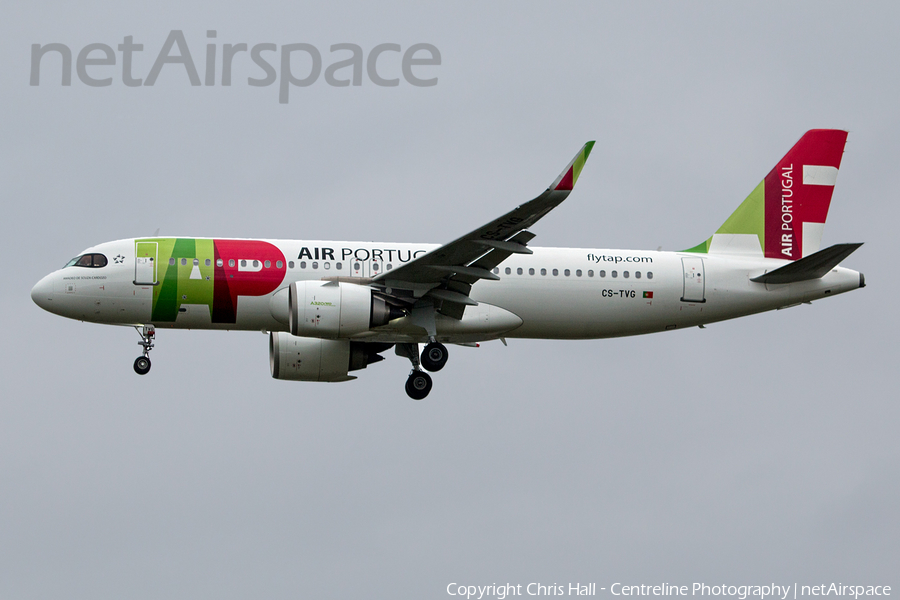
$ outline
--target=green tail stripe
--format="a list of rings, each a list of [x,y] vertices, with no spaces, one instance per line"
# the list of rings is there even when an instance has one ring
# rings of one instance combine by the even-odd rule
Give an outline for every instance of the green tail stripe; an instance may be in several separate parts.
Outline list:
[[[684,252],[703,253],[708,253],[710,243],[712,238],[709,239],[701,243],[694,247],[682,251]]]
[[[763,180],[715,233],[748,234],[755,234],[759,236],[761,248],[764,248],[765,224],[765,204],[764,199],[765,193],[765,181]]]
[[[765,180],[762,180],[758,185],[715,233],[720,234],[753,234],[758,236],[761,250],[765,248]],[[704,253],[708,252],[712,240],[711,236],[709,239],[694,247],[682,251],[687,252]]]

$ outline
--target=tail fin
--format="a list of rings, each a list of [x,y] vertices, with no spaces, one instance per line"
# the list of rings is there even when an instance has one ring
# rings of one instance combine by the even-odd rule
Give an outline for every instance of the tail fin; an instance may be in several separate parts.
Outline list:
[[[808,131],[777,164],[711,238],[685,252],[744,254],[794,260],[813,254],[819,250],[823,231],[847,136],[847,131],[819,129]]]

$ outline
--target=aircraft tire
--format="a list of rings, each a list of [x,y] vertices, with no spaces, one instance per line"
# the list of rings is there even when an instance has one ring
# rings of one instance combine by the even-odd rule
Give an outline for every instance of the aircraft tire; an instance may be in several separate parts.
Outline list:
[[[433,383],[431,377],[425,371],[414,371],[409,377],[406,383],[406,391],[409,397],[415,400],[420,400],[425,398],[431,390]]]
[[[149,357],[141,356],[135,359],[133,367],[135,372],[140,375],[146,375],[150,370],[151,366],[151,362]]]
[[[441,370],[445,365],[449,357],[447,349],[443,344],[436,342],[428,344],[424,349],[421,356],[421,364],[424,369],[431,372],[436,372]]]

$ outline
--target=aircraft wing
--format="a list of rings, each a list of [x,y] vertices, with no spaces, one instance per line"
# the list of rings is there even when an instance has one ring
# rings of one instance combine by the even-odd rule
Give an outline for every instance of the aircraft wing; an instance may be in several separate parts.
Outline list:
[[[478,304],[468,297],[472,285],[480,279],[495,280],[500,278],[490,271],[513,254],[532,254],[526,245],[535,235],[526,230],[558,205],[569,195],[595,143],[589,140],[558,177],[542,194],[483,226],[416,259],[390,271],[384,272],[373,279],[371,284],[382,289],[385,294],[403,303],[412,304],[423,298],[433,300],[438,312],[454,318],[461,319],[466,305]]]

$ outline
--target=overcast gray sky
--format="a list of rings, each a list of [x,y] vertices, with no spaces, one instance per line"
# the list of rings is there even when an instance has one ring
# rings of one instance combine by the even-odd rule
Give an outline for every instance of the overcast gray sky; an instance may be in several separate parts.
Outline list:
[[[253,2],[239,9],[214,2],[90,2],[7,4],[0,28],[0,174],[3,182],[2,395],[0,402],[0,598],[444,598],[447,584],[597,582],[598,589],[614,583],[849,583],[900,587],[900,445],[897,440],[897,194],[900,9],[895,3],[344,3]],[[270,379],[266,337],[246,332],[160,332],[151,375],[138,378],[130,366],[139,350],[134,330],[68,321],[40,310],[28,297],[33,283],[91,244],[161,231],[164,235],[447,242],[543,191],[586,139],[598,141],[573,195],[533,229],[536,245],[682,250],[708,237],[801,135],[810,128],[848,128],[850,135],[823,243],[867,242],[843,264],[866,273],[868,288],[802,307],[689,330],[634,338],[580,342],[515,341],[455,349],[426,401],[415,403],[402,392],[409,363],[392,355],[346,384],[290,383]],[[39,86],[29,86],[31,44],[61,43],[76,53],[92,42],[116,47],[128,35],[145,48],[134,56],[134,77],[146,77],[170,30],[182,30],[202,78],[207,30],[215,30],[220,60],[223,44],[313,44],[330,65],[332,44],[434,44],[442,65],[421,69],[437,86],[331,87],[321,79],[278,103],[278,86],[252,87],[245,82],[263,72],[238,55],[231,86],[192,87],[183,68],[167,65],[153,87],[125,87],[120,62],[88,71],[114,77],[109,87],[61,84],[58,59],[46,61]],[[399,55],[384,63],[384,77],[400,76]]]

